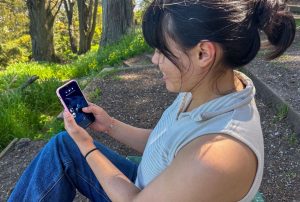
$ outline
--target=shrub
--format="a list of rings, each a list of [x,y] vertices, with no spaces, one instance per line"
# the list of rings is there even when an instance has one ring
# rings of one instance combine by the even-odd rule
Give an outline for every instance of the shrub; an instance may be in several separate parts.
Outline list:
[[[17,63],[9,65],[5,71],[0,71],[0,105],[2,109],[0,111],[0,121],[1,125],[0,130],[0,151],[5,146],[15,137],[26,137],[34,139],[47,138],[63,129],[63,122],[56,119],[56,115],[63,109],[56,95],[55,90],[66,80],[83,77],[101,71],[104,65],[115,65],[132,56],[146,51],[151,49],[145,44],[140,31],[136,34],[132,34],[123,38],[121,41],[110,46],[102,48],[97,51],[95,46],[85,55],[79,56],[77,60],[70,64],[59,64],[35,62]],[[34,75],[41,77],[35,82],[22,91],[18,88],[27,80]]]
[[[18,62],[25,62],[29,61],[31,48],[30,36],[28,35],[24,35],[19,38],[14,40],[13,40],[1,45],[0,48],[0,66],[5,67],[10,64],[12,64]]]

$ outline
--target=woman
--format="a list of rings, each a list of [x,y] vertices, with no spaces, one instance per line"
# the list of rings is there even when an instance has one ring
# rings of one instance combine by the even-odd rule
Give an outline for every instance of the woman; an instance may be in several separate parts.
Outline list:
[[[153,130],[135,128],[112,118],[100,107],[91,104],[83,111],[95,114],[96,122],[90,127],[97,131],[105,132],[116,139],[138,151],[143,153],[142,161],[138,166],[93,140],[88,133],[77,125],[69,112],[63,113],[66,131],[54,136],[42,150],[23,174],[10,197],[9,201],[71,201],[74,197],[76,188],[93,201],[203,201],[251,201],[259,188],[262,178],[264,160],[263,139],[259,116],[254,99],[255,90],[252,81],[243,74],[233,70],[247,64],[256,56],[260,46],[260,30],[264,31],[271,45],[266,58],[271,59],[277,58],[291,45],[295,34],[295,22],[285,3],[275,0],[193,0],[189,1],[175,0],[158,0],[151,3],[145,13],[143,21],[143,32],[146,42],[156,50],[151,61],[158,65],[168,90],[180,93],[171,106],[166,110]]]

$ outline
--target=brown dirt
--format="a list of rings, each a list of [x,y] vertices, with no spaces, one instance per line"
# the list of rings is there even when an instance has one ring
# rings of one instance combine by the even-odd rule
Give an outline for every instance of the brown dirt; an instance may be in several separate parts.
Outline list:
[[[125,71],[105,79],[97,79],[88,87],[91,92],[97,88],[101,88],[101,95],[92,101],[101,106],[107,110],[109,114],[120,120],[133,125],[141,127],[149,128],[153,127],[166,107],[171,103],[175,96],[167,92],[161,79],[162,75],[155,69],[144,69]],[[265,140],[265,170],[261,190],[268,201],[287,201],[300,200],[299,190],[300,188],[300,168],[299,164],[300,154],[300,145],[293,137],[293,132],[290,126],[285,120],[275,121],[277,115],[257,97],[257,104],[260,112]],[[9,192],[24,169],[38,151],[44,144],[44,142],[23,141],[19,143],[5,156],[0,160],[0,168],[1,172],[0,177],[0,201],[5,201]],[[104,134],[92,133],[95,138],[115,150],[124,155],[134,155],[139,153],[113,140]],[[84,197],[78,195],[76,201],[85,201]]]

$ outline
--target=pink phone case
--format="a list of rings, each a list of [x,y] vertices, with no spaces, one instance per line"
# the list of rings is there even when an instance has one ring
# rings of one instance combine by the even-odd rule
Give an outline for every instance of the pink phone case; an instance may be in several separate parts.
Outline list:
[[[77,81],[75,80],[71,80],[69,81],[63,85],[61,87],[57,88],[56,93],[62,104],[64,108],[64,109],[69,111],[69,110],[63,100],[60,94],[59,95],[59,90],[64,87],[68,85],[68,84],[72,82],[76,82],[76,83],[78,86],[79,90],[80,88],[81,93],[82,91],[79,86]],[[83,93],[82,93],[85,100],[87,101]]]

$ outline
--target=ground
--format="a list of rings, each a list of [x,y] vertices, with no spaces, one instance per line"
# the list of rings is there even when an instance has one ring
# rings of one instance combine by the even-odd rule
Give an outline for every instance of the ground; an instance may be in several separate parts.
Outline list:
[[[122,71],[104,79],[99,78],[95,78],[91,84],[87,86],[86,92],[93,102],[101,106],[107,110],[110,115],[122,121],[139,127],[152,128],[158,121],[162,113],[177,95],[169,94],[166,90],[162,80],[162,76],[157,69],[149,67]],[[263,180],[260,190],[264,195],[266,201],[300,201],[300,141],[292,127],[287,121],[284,113],[277,111],[258,96],[256,96],[256,101],[261,118],[265,144],[265,166]],[[300,35],[299,29],[294,43],[284,56],[272,62],[267,62],[262,59],[262,54],[250,64],[246,68],[258,78],[265,82],[282,98],[297,111],[300,111],[300,85],[299,81],[300,73]],[[18,178],[29,163],[43,146],[47,142],[43,141],[37,141],[23,140],[18,142],[0,159],[0,201],[5,201]],[[139,153],[115,141],[105,134],[89,131],[93,136],[97,140],[108,146],[123,155],[139,155]],[[132,63],[142,65],[149,63],[144,55],[143,57],[129,61],[129,65]],[[75,201],[88,201],[83,196],[77,195]]]
[[[282,98],[289,103],[289,105],[295,109],[300,114],[300,84],[299,80],[300,76],[300,32],[298,28],[294,42],[284,55],[279,58],[275,60],[267,63],[264,59],[263,51],[259,54],[257,58],[245,67],[256,76],[265,82]]]
[[[88,87],[92,92],[99,88],[101,89],[100,95],[92,101],[108,110],[109,114],[120,120],[140,127],[151,128],[155,125],[164,109],[171,103],[175,96],[174,94],[170,94],[166,91],[162,80],[162,76],[156,68],[144,68],[124,71],[105,79],[97,79]],[[287,201],[300,200],[299,190],[300,184],[300,167],[299,163],[300,155],[300,144],[290,139],[290,134],[293,133],[290,125],[284,120],[276,120],[277,115],[268,106],[264,105],[261,99],[257,97],[257,105],[260,112],[265,141],[265,170],[261,190],[268,201]],[[0,178],[1,183],[0,188],[0,201],[5,201],[10,190],[24,169],[38,151],[45,143],[40,141],[34,142],[25,140],[17,144],[0,162],[0,167],[1,171]],[[123,155],[137,155],[138,153],[131,149],[113,140],[104,134],[94,133],[90,131],[97,140],[117,151]],[[76,201],[84,201],[84,199],[79,195]]]

